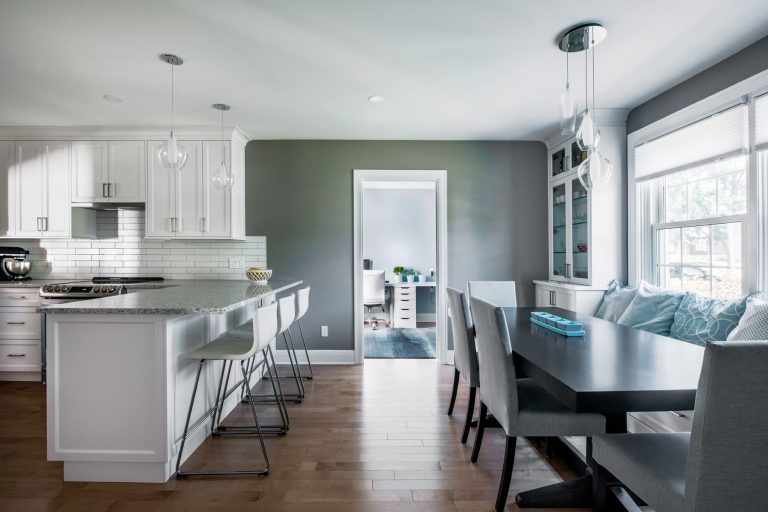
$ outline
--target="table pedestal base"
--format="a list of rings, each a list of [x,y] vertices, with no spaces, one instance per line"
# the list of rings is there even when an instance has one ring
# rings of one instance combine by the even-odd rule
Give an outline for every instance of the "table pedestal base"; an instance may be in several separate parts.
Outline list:
[[[574,479],[519,493],[515,497],[516,504],[521,508],[564,508],[579,507],[588,508],[592,506],[592,475],[585,475]]]

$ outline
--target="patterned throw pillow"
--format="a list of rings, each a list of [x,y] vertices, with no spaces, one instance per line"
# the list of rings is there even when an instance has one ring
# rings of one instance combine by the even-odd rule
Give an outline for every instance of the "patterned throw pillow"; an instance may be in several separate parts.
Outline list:
[[[725,341],[730,333],[738,324],[747,306],[747,298],[732,300],[711,299],[694,294],[688,294],[682,300],[679,307],[674,316],[674,321],[670,330],[670,337],[680,340],[702,345],[714,341]]]
[[[738,324],[727,337],[727,341],[762,340],[768,340],[768,296],[763,294],[756,294],[747,298],[746,309]]]
[[[642,281],[632,302],[620,318],[618,323],[657,334],[668,336],[677,310],[685,292],[665,290],[661,289],[646,282]]]
[[[606,291],[602,301],[594,316],[606,320],[613,322],[617,322],[634,298],[636,293],[636,287],[622,286],[619,281],[613,280]]]

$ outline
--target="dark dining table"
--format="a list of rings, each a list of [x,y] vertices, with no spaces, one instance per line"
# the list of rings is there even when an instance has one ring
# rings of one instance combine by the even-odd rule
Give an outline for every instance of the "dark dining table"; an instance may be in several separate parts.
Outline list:
[[[574,412],[594,412],[606,415],[606,433],[622,433],[627,431],[627,412],[693,410],[704,351],[703,347],[589,316],[558,308],[503,308],[506,316],[515,366]],[[580,478],[517,494],[516,501],[520,507],[551,507],[588,506],[591,495],[591,475],[588,471]],[[543,311],[584,324],[584,337],[566,337],[529,322],[532,311]]]

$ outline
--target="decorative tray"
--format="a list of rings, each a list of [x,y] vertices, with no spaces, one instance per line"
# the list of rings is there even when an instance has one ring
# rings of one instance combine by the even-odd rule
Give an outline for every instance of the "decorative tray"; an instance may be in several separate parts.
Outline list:
[[[532,312],[530,320],[533,323],[556,333],[566,336],[576,337],[577,336],[584,336],[585,332],[582,324],[569,320],[544,312]]]

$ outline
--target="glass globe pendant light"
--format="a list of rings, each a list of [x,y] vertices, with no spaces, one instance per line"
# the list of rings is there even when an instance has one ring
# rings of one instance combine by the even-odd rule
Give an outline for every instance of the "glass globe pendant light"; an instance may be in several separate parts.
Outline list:
[[[608,158],[603,155],[596,146],[590,150],[589,155],[578,167],[577,175],[580,182],[585,189],[589,191],[603,187],[609,182],[613,171],[613,165]]]
[[[221,112],[221,141],[222,145],[221,152],[221,163],[217,170],[212,177],[212,180],[217,189],[230,190],[234,184],[234,176],[230,170],[226,167],[226,142],[224,138],[224,112],[230,110],[230,106],[225,104],[218,103],[211,106]]]
[[[161,54],[160,59],[171,65],[171,124],[170,133],[168,139],[161,144],[157,151],[157,158],[162,167],[171,170],[180,171],[185,165],[187,158],[187,152],[183,145],[179,144],[174,133],[174,86],[173,73],[174,67],[183,64],[183,60],[178,56],[170,54]]]
[[[576,137],[578,146],[582,150],[590,150],[599,146],[600,134],[595,124],[589,107],[588,96],[589,87],[588,72],[588,64],[589,50],[585,51],[585,111],[582,117]],[[592,46],[592,53],[593,57],[592,64],[593,75],[592,86],[592,106],[594,109],[594,46]],[[591,37],[591,28],[590,30],[590,39]]]
[[[561,130],[561,135],[569,135],[573,133],[575,128],[577,105],[575,98],[570,89],[569,72],[569,53],[566,51],[566,84],[565,89],[560,98]]]

